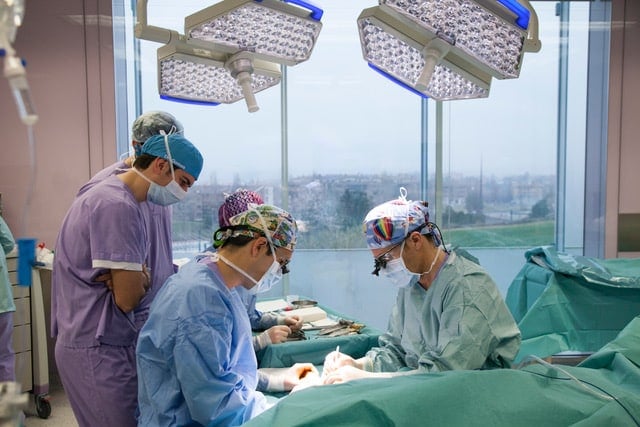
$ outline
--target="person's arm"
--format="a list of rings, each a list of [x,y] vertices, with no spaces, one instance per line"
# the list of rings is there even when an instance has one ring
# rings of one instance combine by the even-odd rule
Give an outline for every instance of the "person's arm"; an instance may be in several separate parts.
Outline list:
[[[396,371],[406,367],[405,358],[406,353],[401,344],[401,339],[405,325],[405,315],[404,296],[408,289],[400,289],[397,295],[396,302],[393,308],[389,320],[387,332],[381,335],[378,340],[378,347],[371,348],[363,358],[358,359],[356,367],[369,371]]]
[[[111,269],[111,285],[115,303],[123,312],[127,313],[131,311],[137,306],[149,287],[150,283],[149,275],[144,268],[143,271],[136,271]]]
[[[2,247],[5,254],[7,254],[12,251],[15,246],[15,241],[13,236],[8,226],[2,217],[0,217],[0,244]]]

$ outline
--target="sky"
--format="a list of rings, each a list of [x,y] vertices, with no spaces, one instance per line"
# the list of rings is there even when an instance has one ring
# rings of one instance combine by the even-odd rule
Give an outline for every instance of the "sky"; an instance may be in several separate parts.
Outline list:
[[[352,173],[358,174],[416,172],[420,171],[420,98],[380,76],[369,68],[362,57],[356,22],[361,9],[377,5],[376,1],[348,0],[316,0],[315,4],[324,9],[323,27],[310,60],[286,69],[290,85],[287,95],[289,103],[287,129],[289,175]],[[442,123],[445,173],[479,174],[481,162],[485,174],[509,175],[527,172],[534,174],[554,174],[556,170],[558,79],[558,19],[555,15],[555,2],[533,2],[539,16],[542,50],[537,53],[525,53],[520,78],[510,80],[493,79],[489,97],[485,99],[443,102]],[[281,153],[280,85],[255,94],[261,111],[249,114],[243,101],[215,107],[194,106],[160,100],[157,95],[157,73],[156,50],[161,44],[142,40],[142,85],[144,110],[159,109],[170,111],[184,123],[186,135],[202,149],[205,159],[203,176],[215,180],[230,180],[249,169],[256,180],[280,178]],[[586,45],[588,2],[580,2],[572,7],[569,62],[568,156],[571,163],[584,164],[584,102],[586,77]],[[148,24],[184,32],[184,17],[212,3],[203,1],[183,1],[155,0],[148,3]],[[435,143],[435,101],[429,100],[428,153],[433,160]]]

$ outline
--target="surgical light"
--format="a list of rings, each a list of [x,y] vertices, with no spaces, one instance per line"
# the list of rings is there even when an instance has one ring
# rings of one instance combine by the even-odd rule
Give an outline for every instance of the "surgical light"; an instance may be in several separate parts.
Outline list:
[[[232,53],[239,51],[250,51],[258,58],[286,65],[295,65],[309,59],[312,51],[322,27],[321,19],[323,11],[308,2],[299,0],[225,0],[185,18],[185,32],[189,41],[195,43],[204,42],[214,44],[216,50]]]
[[[447,44],[436,38],[430,38],[426,33],[416,30],[415,26],[399,15],[379,7],[364,9],[358,19],[358,25],[364,57],[371,67],[401,85],[422,96],[428,96],[437,100],[446,100],[487,97],[489,92],[491,76],[451,52]]]
[[[138,0],[135,37],[166,44],[158,50],[158,83],[160,96],[165,99],[214,105],[245,99],[249,112],[254,112],[259,109],[255,99],[255,93],[278,84],[281,78],[280,65],[294,65],[308,59],[321,28],[322,10],[303,0],[284,0],[290,4],[277,0],[225,0],[185,18],[185,36],[169,29],[147,25],[147,0]]]
[[[400,84],[422,96],[429,96],[437,100],[444,100],[488,97],[492,77],[503,79],[519,77],[524,51],[539,51],[540,43],[537,37],[537,15],[526,0],[522,4],[514,0],[380,0],[380,6],[363,10],[358,19],[358,25],[363,54],[370,66]]]
[[[279,67],[275,64],[251,58],[248,54],[241,52],[228,58],[223,55],[212,55],[206,51],[199,51],[200,55],[182,45],[175,43],[170,43],[158,49],[158,90],[162,99],[213,105],[233,103],[245,97],[249,112],[253,112],[258,110],[254,94],[279,83],[281,78]]]

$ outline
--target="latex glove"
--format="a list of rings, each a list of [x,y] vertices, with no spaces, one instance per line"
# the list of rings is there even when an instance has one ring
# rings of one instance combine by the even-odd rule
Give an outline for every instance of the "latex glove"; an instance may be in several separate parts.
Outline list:
[[[288,326],[281,325],[277,325],[272,327],[258,335],[254,337],[254,350],[258,351],[266,347],[271,344],[277,344],[285,341],[289,335],[291,331]]]
[[[357,379],[370,377],[373,376],[372,373],[356,368],[357,367],[347,365],[339,368],[331,373],[327,374],[323,371],[323,384],[333,384],[346,382]]]
[[[323,377],[328,375],[332,373],[340,368],[344,366],[350,366],[358,368],[361,368],[356,360],[347,354],[341,353],[338,351],[333,351],[326,356],[324,361],[323,370]]]
[[[316,368],[310,363],[297,363],[278,374],[271,374],[269,377],[269,381],[267,387],[267,391],[289,391],[304,382],[308,382],[319,383],[319,374]]]
[[[285,317],[284,321],[286,326],[288,326],[291,330],[292,331],[297,331],[301,329],[303,324],[303,322],[301,318],[297,315],[292,315],[294,316],[289,316]]]

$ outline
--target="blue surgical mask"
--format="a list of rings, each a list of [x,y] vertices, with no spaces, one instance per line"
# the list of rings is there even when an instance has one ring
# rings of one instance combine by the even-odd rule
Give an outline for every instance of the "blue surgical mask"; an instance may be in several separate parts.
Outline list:
[[[147,195],[147,199],[151,202],[158,205],[165,206],[177,203],[185,198],[187,194],[174,179],[166,186],[161,186],[151,181],[150,182],[150,186]]]
[[[401,248],[400,256],[398,258],[388,261],[385,268],[381,269],[380,272],[398,288],[404,288],[409,287],[414,277],[420,278],[420,274],[409,271],[405,264],[402,256],[405,242],[403,241]]]
[[[381,269],[380,273],[385,277],[391,281],[396,287],[400,288],[404,288],[409,287],[414,277],[419,277],[419,274],[413,273],[408,270],[404,264],[403,260],[399,258],[387,262],[386,268]]]
[[[274,256],[274,260],[271,266],[254,287],[249,290],[249,294],[254,294],[266,292],[268,291],[282,279],[282,268],[279,263],[275,259],[275,254]]]

